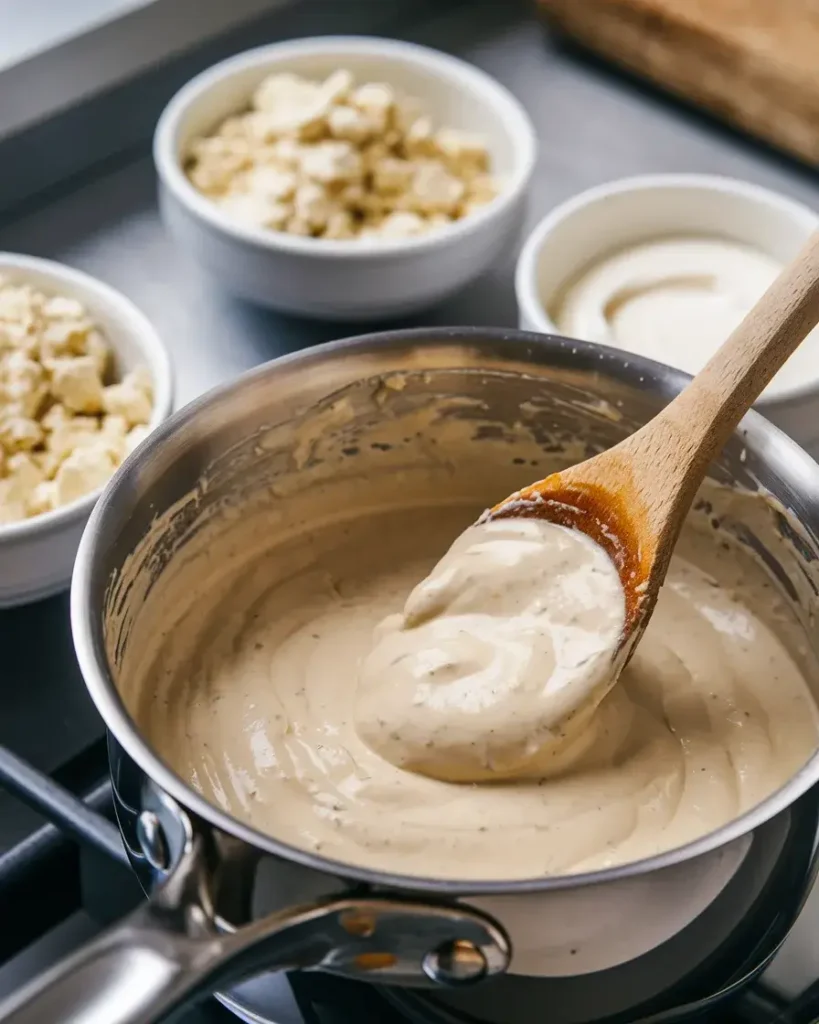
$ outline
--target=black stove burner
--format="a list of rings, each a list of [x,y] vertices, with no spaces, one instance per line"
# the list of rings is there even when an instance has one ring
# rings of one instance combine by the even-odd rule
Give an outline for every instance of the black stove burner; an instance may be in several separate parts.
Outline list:
[[[295,974],[286,978],[293,998],[282,1006],[274,1024],[435,1024],[440,1018],[430,1014],[428,1007],[400,1007],[386,994],[369,986],[326,975]],[[684,1020],[704,1024],[815,1024],[819,1010],[819,990],[810,993],[810,1001],[801,1006],[788,1007],[782,999],[763,985],[757,984],[733,998],[696,1014],[690,1014]],[[237,1024],[237,1017],[214,1000],[182,1015],[174,1024]],[[652,1019],[649,1024],[665,1024],[676,1018],[666,1016]],[[514,1016],[510,1017],[498,1024],[514,1024]],[[543,1024],[549,1024],[549,1016],[543,1016]]]

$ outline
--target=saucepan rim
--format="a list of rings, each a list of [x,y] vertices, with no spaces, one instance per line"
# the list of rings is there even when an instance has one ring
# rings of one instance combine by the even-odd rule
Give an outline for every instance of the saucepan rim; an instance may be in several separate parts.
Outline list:
[[[87,689],[104,722],[124,750],[153,782],[186,808],[221,831],[238,838],[252,847],[325,874],[379,887],[446,896],[514,895],[577,888],[631,878],[684,862],[723,847],[783,811],[819,779],[819,749],[789,781],[756,806],[715,831],[673,850],[615,867],[583,873],[518,880],[486,881],[439,879],[391,873],[344,863],[275,839],[215,807],[177,776],[149,746],[122,702],[108,668],[100,611],[91,606],[101,527],[127,481],[169,437],[222,398],[247,386],[250,382],[294,363],[307,368],[326,359],[384,349],[402,350],[455,345],[510,347],[510,359],[532,360],[533,367],[568,364],[579,371],[615,371],[614,378],[633,384],[640,382],[670,400],[690,380],[690,376],[658,362],[583,341],[513,329],[475,327],[401,329],[366,334],[313,347],[260,365],[199,397],[159,425],[117,471],[97,503],[82,536],[72,580],[70,604],[72,632],[78,660]],[[746,446],[802,485],[813,478],[819,494],[819,466],[796,443],[754,411],[747,414],[737,430]]]

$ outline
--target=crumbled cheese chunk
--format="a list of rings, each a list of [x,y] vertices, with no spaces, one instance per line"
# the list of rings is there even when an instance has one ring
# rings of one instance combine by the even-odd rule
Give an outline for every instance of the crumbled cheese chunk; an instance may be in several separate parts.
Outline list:
[[[0,507],[5,501],[25,513],[15,518],[23,518],[29,515],[37,514],[35,493],[45,479],[43,471],[31,454],[22,452],[7,458],[5,465],[5,477],[0,482],[0,496],[5,491],[4,497],[0,497]],[[0,510],[0,522],[7,521]]]
[[[105,380],[109,367],[111,354],[107,343],[99,330],[93,329],[86,334],[84,341],[84,352],[93,359],[96,365],[98,374],[101,379]]]
[[[23,496],[11,477],[0,478],[0,525],[26,518],[27,514],[26,504]]]
[[[446,227],[452,224],[453,222],[452,218],[445,214],[441,213],[433,213],[426,218],[426,223],[428,230],[435,230]]]
[[[100,432],[104,435],[108,436],[116,440],[123,440],[129,431],[129,425],[127,420],[124,416],[111,414],[104,416],[100,424]]]
[[[44,448],[49,457],[49,464],[56,466],[76,448],[86,446],[94,443],[99,432],[99,418],[92,416],[67,417],[61,424],[56,426],[46,434]]]
[[[409,128],[404,139],[404,147],[408,156],[412,158],[427,157],[432,157],[436,155],[436,147],[432,121],[428,116],[423,116],[416,119]]]
[[[386,156],[380,159],[373,167],[373,184],[375,191],[381,194],[386,194],[394,192],[406,192],[412,182],[415,172],[415,167],[412,162],[398,158]]]
[[[152,409],[152,381],[145,367],[134,368],[120,383],[105,384],[111,361],[109,346],[100,329],[93,324],[81,302],[70,296],[46,295],[29,285],[0,280],[0,523],[6,523],[45,513],[68,503],[101,486],[146,433]]]
[[[286,137],[278,140],[268,146],[261,148],[256,154],[256,161],[263,164],[267,163],[280,168],[294,170],[298,168],[301,157],[305,147],[295,140]]]
[[[99,375],[96,361],[90,356],[80,356],[72,358],[60,358],[51,360],[47,365],[51,375],[51,391],[55,398],[62,402],[66,409],[76,413],[94,413],[102,410],[103,384]]]
[[[337,104],[348,98],[354,85],[354,77],[348,69],[339,69],[331,74],[321,85],[321,94],[328,105]]]
[[[267,76],[257,88],[253,95],[253,109],[266,112],[278,110],[283,107],[288,108],[303,107],[314,100],[319,90],[318,84],[290,73],[278,73]]]
[[[356,225],[352,213],[347,210],[342,209],[338,209],[328,217],[323,236],[324,238],[342,240],[354,238]]]
[[[27,285],[17,286],[8,283],[0,292],[0,320],[26,328],[35,321],[39,310],[39,306],[34,289]]]
[[[72,417],[60,402],[54,402],[41,418],[40,422],[43,428],[47,431],[51,432],[63,429]]]
[[[361,177],[363,168],[361,156],[350,143],[342,140],[324,141],[305,151],[300,164],[302,173],[308,178],[327,184],[349,182]]]
[[[92,327],[88,320],[83,317],[72,318],[61,320],[51,320],[44,325],[39,337],[39,356],[41,360],[47,360],[64,356],[85,354],[86,347],[89,336],[92,332]]]
[[[274,73],[263,80],[253,94],[249,110],[228,117],[213,133],[191,143],[186,167],[190,181],[232,220],[259,228],[327,239],[393,239],[442,230],[494,199],[499,187],[489,173],[490,155],[484,140],[476,134],[456,128],[436,126],[417,100],[400,95],[389,83],[355,81],[349,70],[340,68],[319,82],[291,73]],[[61,356],[60,346],[76,355],[93,354],[81,331],[78,337],[51,340],[47,357]],[[66,317],[80,324],[76,309],[67,308]],[[3,347],[3,322],[0,314],[0,352]],[[14,300],[26,304],[26,295]]]
[[[442,129],[435,134],[435,140],[439,153],[453,172],[461,175],[470,176],[476,173],[481,173],[488,170],[488,153],[481,137],[474,134],[454,129]]]
[[[248,173],[245,186],[250,193],[263,196],[273,201],[285,201],[291,199],[297,187],[298,181],[296,175],[291,171],[280,169],[274,166],[263,165],[253,169]]]
[[[308,182],[298,187],[294,199],[294,215],[308,225],[310,229],[323,229],[326,225],[329,218],[336,210],[336,205],[331,199],[327,191],[321,186],[313,182]]]
[[[36,418],[47,392],[44,369],[41,364],[32,359],[25,350],[13,350],[0,359],[0,402],[5,408],[12,407],[18,409],[27,418]]]
[[[385,217],[378,227],[378,232],[382,237],[395,238],[404,238],[416,236],[422,234],[425,229],[425,220],[417,214],[410,211],[396,211]]]
[[[42,314],[47,320],[64,321],[80,321],[84,319],[86,314],[83,305],[77,299],[57,295],[45,299],[42,304]]]
[[[105,484],[116,468],[117,462],[112,458],[107,446],[84,446],[76,449],[69,454],[58,468],[54,478],[55,503],[57,507],[68,504]]]
[[[243,193],[226,195],[220,199],[219,204],[230,216],[238,222],[252,227],[280,228],[286,221],[290,212],[289,206],[272,200],[263,194]]]
[[[304,217],[293,216],[287,221],[286,228],[286,232],[292,235],[301,236],[309,236],[313,234],[311,227],[308,221]]]
[[[417,164],[408,195],[409,200],[417,211],[428,213],[440,212],[449,213],[456,211],[458,204],[465,194],[465,184],[450,173],[440,161],[426,160]]]
[[[43,439],[43,432],[38,422],[34,419],[20,414],[19,410],[12,406],[7,406],[5,411],[0,412],[0,444],[7,454],[30,450],[39,445]]]
[[[21,498],[24,502],[28,500],[28,494],[43,478],[43,473],[30,454],[21,452],[11,456],[7,460],[5,466],[6,477],[12,481],[14,487],[18,489]]]
[[[349,106],[340,105],[334,107],[328,112],[327,121],[328,132],[335,138],[358,144],[362,143],[377,133],[378,126],[365,112]]]
[[[235,176],[248,166],[250,159],[249,152],[235,151],[235,143],[229,148],[209,149],[199,148],[196,153],[196,158],[190,172],[190,176],[197,189],[206,194],[216,194],[227,190]]]
[[[390,117],[395,101],[395,94],[391,87],[382,83],[367,83],[360,86],[353,91],[350,98],[352,105],[365,113],[376,124],[378,132],[383,134],[388,128]]]
[[[253,96],[253,108],[264,116],[264,133],[266,138],[274,138],[279,135],[294,133],[306,139],[316,134],[329,103],[321,84],[289,73],[269,75],[258,87]]]
[[[110,415],[122,416],[131,427],[146,423],[150,417],[152,404],[151,384],[137,371],[133,371],[124,377],[120,383],[107,386],[103,389],[102,404],[104,411]]]
[[[49,479],[43,479],[32,488],[26,503],[26,511],[29,516],[39,515],[55,509],[58,505],[56,497],[56,487],[54,481]],[[2,502],[0,502],[0,521],[2,521]],[[0,479],[0,488],[3,483]]]

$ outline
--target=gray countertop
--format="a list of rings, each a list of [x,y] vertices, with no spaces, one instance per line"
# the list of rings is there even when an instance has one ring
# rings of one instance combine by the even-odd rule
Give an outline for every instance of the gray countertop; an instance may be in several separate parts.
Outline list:
[[[708,172],[748,179],[819,208],[819,177],[708,120],[561,47],[546,35],[523,3],[485,1],[445,12],[396,34],[461,55],[500,79],[523,101],[539,132],[540,152],[531,194],[529,227],[556,203],[589,186],[622,176],[655,172]],[[252,308],[224,294],[173,246],[158,219],[153,168],[147,153],[79,181],[44,203],[0,222],[0,248],[54,258],[83,269],[112,284],[134,300],[155,324],[171,350],[177,376],[177,404],[260,362],[309,345],[358,332],[355,327],[303,321]],[[70,647],[66,598],[60,597],[33,607],[0,613],[0,643],[4,648],[0,740],[49,771],[102,734],[101,725],[83,690]],[[511,255],[463,293],[406,324],[515,325]],[[819,928],[819,905],[800,925],[807,936],[777,971],[789,988],[819,976],[819,943],[810,939]],[[22,832],[28,819],[0,803],[0,850]],[[310,32],[321,34],[322,24],[313,24]]]
[[[0,137],[21,130],[149,70],[154,65],[294,0],[186,0],[73,0],[61,3],[50,0],[0,0],[0,90],[4,101],[0,108]]]

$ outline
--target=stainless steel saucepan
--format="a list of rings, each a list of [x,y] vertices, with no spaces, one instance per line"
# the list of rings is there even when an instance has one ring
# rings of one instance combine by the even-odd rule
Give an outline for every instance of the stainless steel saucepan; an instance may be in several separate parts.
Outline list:
[[[368,467],[394,467],[397,480],[428,464],[432,478],[452,461],[449,438],[461,438],[457,456],[480,466],[480,490],[459,495],[477,505],[539,475],[530,464],[573,445],[599,451],[647,421],[685,382],[685,376],[649,361],[572,341],[514,331],[452,329],[392,332],[326,345],[265,365],[190,405],[155,431],[119,471],[94,510],[80,547],[70,600],[75,644],[88,689],[109,730],[115,802],[126,848],[150,899],[130,917],[28,988],[0,1012],[0,1019],[17,1024],[71,1021],[75,1024],[148,1024],[199,993],[215,991],[267,970],[319,968],[381,983],[444,985],[472,983],[508,969],[519,974],[556,976],[599,971],[644,954],[684,928],[712,902],[736,872],[761,825],[784,810],[819,778],[819,755],[761,805],[714,833],[677,850],[634,864],[589,874],[514,882],[463,882],[396,876],[340,863],[265,836],[214,806],[172,772],[145,740],[128,710],[134,707],[132,662],[148,609],[156,619],[164,579],[200,531],[223,520],[237,526],[248,503],[267,501],[276,508],[271,530],[317,481],[354,471],[361,516],[371,508]],[[819,611],[816,579],[819,521],[819,466],[775,428],[752,413],[712,472],[717,481],[771,492],[768,532],[727,508],[720,525],[757,553],[804,627],[807,646],[819,640],[808,624]],[[415,416],[413,436],[384,444],[385,428]]]

